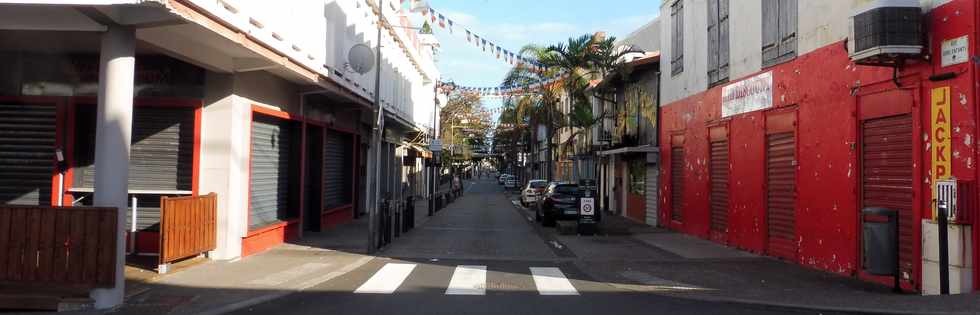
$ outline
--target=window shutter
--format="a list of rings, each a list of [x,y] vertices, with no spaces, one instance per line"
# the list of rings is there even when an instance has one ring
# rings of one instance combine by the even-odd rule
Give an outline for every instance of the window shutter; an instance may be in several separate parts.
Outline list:
[[[719,37],[719,46],[718,77],[719,81],[728,79],[729,75],[730,53],[729,20],[729,0],[718,0],[719,17],[718,21]]]
[[[673,37],[671,51],[672,56],[671,64],[672,74],[675,75],[683,72],[683,24],[684,26],[683,17],[683,2],[679,0],[672,5],[672,29]]]
[[[779,55],[779,37],[778,0],[762,0],[762,58],[764,67],[774,64]]]
[[[707,0],[707,31],[708,51],[707,74],[709,83],[716,83],[719,79],[719,75],[718,71],[719,65],[719,50],[720,46],[718,13],[719,15],[719,0]]]
[[[780,0],[779,7],[780,12],[779,16],[780,26],[779,62],[788,60],[795,56],[797,43],[796,40],[797,24],[797,0]]]

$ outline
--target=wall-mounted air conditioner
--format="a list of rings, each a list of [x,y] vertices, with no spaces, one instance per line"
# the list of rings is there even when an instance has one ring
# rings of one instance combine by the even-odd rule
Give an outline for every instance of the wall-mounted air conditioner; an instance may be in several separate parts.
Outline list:
[[[876,0],[854,12],[850,18],[850,35],[848,43],[851,60],[858,64],[884,66],[900,66],[904,60],[913,59],[921,57],[923,50],[923,38],[922,21],[923,13],[918,0]]]

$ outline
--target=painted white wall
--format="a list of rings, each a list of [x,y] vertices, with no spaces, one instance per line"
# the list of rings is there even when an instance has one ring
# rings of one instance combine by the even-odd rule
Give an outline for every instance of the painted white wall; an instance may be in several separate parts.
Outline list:
[[[661,104],[668,104],[672,102],[705,90],[707,86],[707,15],[707,3],[702,0],[698,1],[684,0],[683,15],[684,23],[683,56],[684,72],[672,76],[671,61],[675,53],[671,46],[672,18],[670,14],[671,6],[678,0],[664,1],[661,7],[660,19],[663,26],[661,30],[662,37],[661,62],[662,75],[661,96]],[[731,33],[735,34],[739,33],[733,27]],[[751,0],[745,2],[758,2],[758,0]],[[733,38],[732,42],[737,42]]]

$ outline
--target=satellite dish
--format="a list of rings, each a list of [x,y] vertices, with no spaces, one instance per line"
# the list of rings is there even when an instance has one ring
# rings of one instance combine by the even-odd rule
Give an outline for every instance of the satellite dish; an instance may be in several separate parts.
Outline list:
[[[364,44],[357,44],[351,48],[348,54],[348,65],[353,71],[363,75],[373,69],[375,60],[375,56],[372,48]]]

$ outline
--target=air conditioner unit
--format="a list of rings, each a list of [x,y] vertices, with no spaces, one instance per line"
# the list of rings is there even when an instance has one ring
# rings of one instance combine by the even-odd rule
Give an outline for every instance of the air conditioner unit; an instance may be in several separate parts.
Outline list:
[[[923,50],[922,10],[918,0],[877,0],[854,12],[850,18],[850,35],[848,43],[851,60],[858,64],[880,66],[900,66],[904,60],[917,58],[921,57]]]

